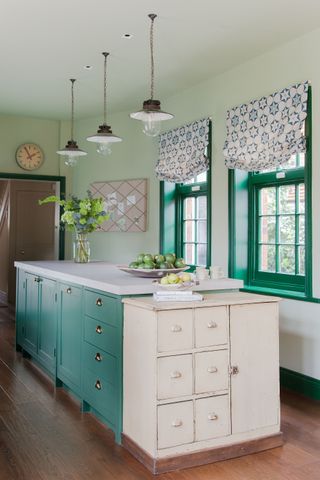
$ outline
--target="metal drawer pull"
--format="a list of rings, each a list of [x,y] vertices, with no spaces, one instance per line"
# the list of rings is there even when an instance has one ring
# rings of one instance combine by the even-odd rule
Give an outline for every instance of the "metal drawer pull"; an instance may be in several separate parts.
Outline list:
[[[213,421],[218,419],[218,415],[217,415],[213,413],[212,413],[208,415],[208,420]]]
[[[67,294],[71,294],[72,293],[72,289],[70,287],[68,288],[67,288],[66,292]]]
[[[102,357],[100,353],[98,351],[95,355],[95,359],[97,362],[101,362],[102,361]]]
[[[217,367],[211,367],[213,366],[209,367],[208,366],[208,370],[207,368],[208,373],[217,373],[218,371]]]
[[[178,371],[175,371],[171,373],[170,377],[173,379],[180,378],[182,377],[182,373]]]
[[[216,322],[212,321],[210,321],[209,323],[208,321],[207,327],[210,328],[217,328],[217,326],[218,326]]]
[[[38,283],[42,280],[38,277],[35,277],[34,280],[34,281]]]
[[[171,327],[171,332],[177,333],[175,332],[180,332],[182,331],[182,327],[179,325],[175,325]]]
[[[239,367],[237,366],[230,366],[230,371],[229,369],[230,375],[235,375],[239,373]]]
[[[103,331],[101,326],[99,325],[98,325],[95,330],[97,334],[102,334],[102,330]]]
[[[172,427],[181,427],[183,424],[182,420],[174,420],[171,424]]]
[[[99,297],[96,301],[96,305],[100,307],[101,306],[103,305],[102,299],[100,298]]]
[[[102,388],[102,387],[101,383],[98,379],[95,384],[95,388],[98,390],[101,390]]]

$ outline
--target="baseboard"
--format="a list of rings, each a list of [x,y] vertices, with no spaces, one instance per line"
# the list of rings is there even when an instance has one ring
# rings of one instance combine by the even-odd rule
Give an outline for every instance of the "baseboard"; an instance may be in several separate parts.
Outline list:
[[[281,367],[280,368],[280,382],[281,386],[299,393],[316,400],[320,400],[320,380],[316,379],[294,371]]]

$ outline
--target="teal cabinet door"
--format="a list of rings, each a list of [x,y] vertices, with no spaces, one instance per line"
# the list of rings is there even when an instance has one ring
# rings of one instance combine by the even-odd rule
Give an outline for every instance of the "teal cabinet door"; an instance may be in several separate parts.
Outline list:
[[[23,330],[25,318],[26,295],[26,291],[25,272],[22,270],[18,269],[17,274],[17,278],[16,301],[16,313],[15,317],[16,323],[16,349],[21,350],[23,342]]]
[[[39,311],[39,298],[38,298],[40,278],[32,274],[26,273],[25,285],[26,295],[25,315],[23,329],[23,337],[22,346],[28,353],[36,355],[37,353],[38,333]]]
[[[59,303],[58,350],[57,377],[65,384],[78,394],[80,392],[81,370],[81,351],[82,329],[82,288],[71,285],[64,284],[60,284],[59,291]]]
[[[45,278],[42,278],[39,284],[39,318],[38,331],[39,329],[38,338],[38,352],[39,360],[51,373],[55,373],[56,367],[56,348],[57,326],[57,302],[56,281]]]

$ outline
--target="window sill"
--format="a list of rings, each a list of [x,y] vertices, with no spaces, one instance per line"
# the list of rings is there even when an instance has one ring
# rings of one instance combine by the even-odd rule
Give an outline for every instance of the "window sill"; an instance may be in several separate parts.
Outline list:
[[[320,303],[320,299],[312,297],[307,296],[302,292],[297,292],[285,290],[275,289],[265,287],[247,286],[239,290],[243,292],[248,292],[267,295],[276,296],[289,299],[296,300],[304,301],[312,303]]]

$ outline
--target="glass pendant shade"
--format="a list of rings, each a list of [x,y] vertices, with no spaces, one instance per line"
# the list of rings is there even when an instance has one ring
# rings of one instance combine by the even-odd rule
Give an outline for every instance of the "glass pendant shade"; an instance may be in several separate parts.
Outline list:
[[[55,153],[65,157],[64,161],[65,165],[72,167],[76,165],[79,157],[88,155],[86,154],[88,153],[78,148],[77,141],[73,140],[74,126],[74,87],[75,79],[70,79],[71,83],[71,140],[68,141],[64,149],[59,150]]]

